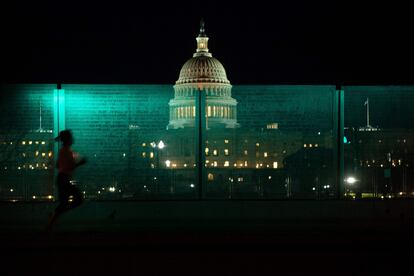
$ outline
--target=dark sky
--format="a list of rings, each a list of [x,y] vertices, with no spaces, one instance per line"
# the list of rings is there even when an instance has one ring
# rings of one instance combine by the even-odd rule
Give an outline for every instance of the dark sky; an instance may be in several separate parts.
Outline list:
[[[89,83],[174,83],[184,62],[192,56],[196,46],[194,37],[198,34],[200,17],[204,17],[206,24],[206,32],[210,39],[209,47],[214,56],[222,62],[226,69],[228,77],[233,84],[410,84],[414,84],[413,78],[414,44],[411,40],[413,21],[410,17],[410,9],[395,2],[364,4],[348,1],[247,1],[196,1],[188,2],[134,1],[129,2],[115,1],[86,1],[57,1],[43,4],[39,1],[21,2],[3,5],[1,19],[1,52],[2,82]]]

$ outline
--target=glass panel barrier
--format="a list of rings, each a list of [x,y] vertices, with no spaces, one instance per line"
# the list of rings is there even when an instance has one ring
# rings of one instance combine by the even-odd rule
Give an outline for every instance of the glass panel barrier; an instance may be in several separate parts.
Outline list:
[[[207,198],[310,198],[315,199],[336,197],[336,169],[334,165],[335,130],[334,126],[337,122],[335,110],[337,104],[335,100],[335,86],[249,86],[245,85],[221,90],[215,89],[206,89],[206,132],[204,153],[206,171],[205,176],[206,194]]]
[[[79,168],[76,178],[86,198],[103,199],[176,199],[194,198],[198,196],[197,189],[195,161],[194,117],[192,112],[179,97],[174,102],[174,91],[172,86],[168,85],[63,85],[65,108],[65,127],[72,130],[75,138],[74,148],[79,154],[88,158],[89,164]],[[180,123],[192,125],[191,129],[183,127]]]
[[[414,196],[414,172],[413,168],[414,152],[414,113],[411,109],[414,105],[414,86],[348,86],[344,87],[345,97],[344,154],[344,173],[345,197],[356,199],[365,198],[388,198]]]
[[[0,200],[16,201],[25,200],[53,200],[54,190],[53,180],[54,176],[54,144],[53,140],[54,136],[54,111],[54,91],[55,85],[45,85],[23,84],[21,85],[2,85],[0,93]]]

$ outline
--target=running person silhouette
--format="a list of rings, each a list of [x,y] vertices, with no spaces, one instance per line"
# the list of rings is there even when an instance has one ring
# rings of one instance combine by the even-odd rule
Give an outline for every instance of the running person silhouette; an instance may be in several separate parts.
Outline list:
[[[70,130],[63,130],[55,140],[62,142],[62,147],[59,152],[57,163],[58,172],[57,179],[57,183],[59,200],[59,204],[49,219],[47,230],[51,231],[58,218],[65,212],[78,206],[83,203],[83,196],[78,188],[71,183],[73,172],[77,167],[86,163],[86,159],[84,158],[77,162],[75,159],[74,153],[71,148],[71,146],[74,142],[72,134]],[[70,196],[72,196],[72,200],[70,200]]]

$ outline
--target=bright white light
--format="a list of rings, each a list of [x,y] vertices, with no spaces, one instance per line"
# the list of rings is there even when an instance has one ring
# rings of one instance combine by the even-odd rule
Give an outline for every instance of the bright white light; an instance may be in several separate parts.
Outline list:
[[[161,149],[163,149],[165,146],[164,142],[161,140],[158,144],[158,148]]]
[[[115,187],[109,187],[109,191],[111,192],[115,192]]]
[[[196,186],[194,184],[190,184],[190,187],[193,188]]]
[[[314,191],[317,189],[314,187],[311,189]]]
[[[152,142],[150,143],[151,147],[155,148],[156,147],[156,143],[154,142]]]
[[[13,192],[15,190],[11,189],[10,188],[10,192]]]
[[[345,181],[349,184],[354,184],[356,181],[357,183],[357,179],[353,177],[347,177]]]
[[[171,163],[171,161],[169,160],[167,160],[165,161],[166,167],[170,167]]]

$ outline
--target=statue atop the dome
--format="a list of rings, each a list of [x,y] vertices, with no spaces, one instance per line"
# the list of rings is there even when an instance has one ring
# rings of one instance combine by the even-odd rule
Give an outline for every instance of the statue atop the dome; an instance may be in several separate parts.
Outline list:
[[[205,31],[205,26],[204,28],[205,23],[203,19],[203,17],[200,22],[200,30],[199,37],[204,37],[206,36]]]

